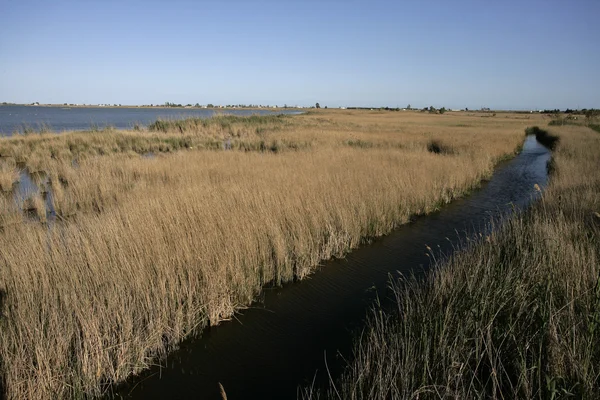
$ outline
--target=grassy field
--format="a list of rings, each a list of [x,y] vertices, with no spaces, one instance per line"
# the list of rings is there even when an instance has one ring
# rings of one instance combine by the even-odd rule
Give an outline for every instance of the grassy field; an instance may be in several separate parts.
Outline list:
[[[542,123],[544,116],[507,114],[495,116],[448,113],[441,115],[407,112],[324,110],[304,115],[275,117],[217,117],[210,120],[159,121],[148,129],[133,131],[112,130],[34,135],[0,138],[0,171],[2,182],[15,181],[17,168],[40,177],[39,190],[25,206],[9,194],[0,196],[0,287],[2,310],[0,321],[0,365],[4,391],[7,398],[64,398],[101,394],[110,382],[120,381],[154,363],[186,337],[231,317],[236,310],[249,304],[266,284],[278,284],[310,275],[323,259],[342,255],[365,240],[385,233],[417,214],[425,214],[468,192],[492,173],[495,162],[515,153],[524,139],[525,127]],[[48,191],[55,218],[44,209],[43,194]]]
[[[528,212],[513,216],[491,235],[481,238],[434,268],[424,280],[406,277],[392,283],[395,307],[389,310],[377,308],[370,314],[368,324],[356,344],[353,361],[349,363],[343,376],[325,393],[317,393],[308,388],[304,394],[306,399],[325,398],[364,399],[414,398],[425,399],[515,398],[540,399],[573,398],[596,398],[600,392],[600,180],[599,168],[600,135],[585,126],[553,127],[542,137],[557,145],[552,137],[560,137],[554,156],[554,169],[549,186],[538,203]]]

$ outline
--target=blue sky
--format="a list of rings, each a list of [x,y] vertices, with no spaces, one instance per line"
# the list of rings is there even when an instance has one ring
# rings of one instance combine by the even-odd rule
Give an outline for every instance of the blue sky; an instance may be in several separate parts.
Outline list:
[[[600,0],[544,1],[301,1],[76,1],[0,1],[0,102],[157,104],[167,101],[181,103],[311,105],[316,102],[330,106],[429,106],[457,108],[493,107],[507,109],[600,107]]]

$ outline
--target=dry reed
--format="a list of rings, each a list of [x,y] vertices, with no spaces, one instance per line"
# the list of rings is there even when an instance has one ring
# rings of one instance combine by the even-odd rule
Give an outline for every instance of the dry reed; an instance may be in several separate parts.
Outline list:
[[[20,173],[16,166],[14,159],[10,158],[6,160],[0,160],[0,192],[10,192],[12,189],[14,184],[19,181]]]
[[[22,208],[25,212],[30,213],[35,215],[39,221],[43,223],[47,222],[46,209],[46,204],[44,199],[41,193],[37,192],[36,193],[30,194],[24,199]]]
[[[518,148],[526,121],[449,115],[425,116],[415,113],[323,112],[264,123],[240,120],[225,128],[219,124],[187,128],[177,133],[135,132],[73,133],[13,138],[0,143],[0,151],[23,159],[49,176],[54,208],[62,218],[50,228],[32,222],[9,224],[0,235],[0,290],[3,294],[0,349],[3,380],[7,398],[62,398],[101,394],[109,382],[118,382],[138,372],[176,346],[180,340],[232,316],[236,309],[250,303],[267,283],[277,284],[310,274],[321,260],[342,255],[366,238],[383,234],[417,214],[427,213],[468,192],[491,173],[495,162]],[[236,131],[250,132],[246,143],[308,143],[291,151],[223,151],[197,151],[196,144],[207,143],[207,128],[211,138]],[[137,155],[166,144],[160,136],[202,139],[174,154],[144,158]],[[426,150],[432,139],[453,151],[438,155]],[[369,147],[347,145],[356,139],[374,144]]]
[[[453,398],[596,398],[600,390],[600,182],[598,158],[600,136],[584,127],[565,127],[551,129],[562,138],[554,157],[556,168],[551,183],[539,202],[528,212],[513,216],[491,235],[476,242],[440,264],[423,280],[408,278],[394,282],[395,309],[386,311],[377,308],[369,315],[369,323],[355,347],[354,358],[339,381],[334,383],[328,393],[318,393],[309,388],[304,394],[304,398],[384,399],[417,398],[430,399]]]

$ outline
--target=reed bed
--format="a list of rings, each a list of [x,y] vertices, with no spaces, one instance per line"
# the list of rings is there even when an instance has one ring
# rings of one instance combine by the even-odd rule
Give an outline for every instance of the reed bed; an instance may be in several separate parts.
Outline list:
[[[19,181],[20,174],[18,169],[17,169],[15,161],[11,158],[12,159],[0,160],[0,192],[10,192],[15,184]]]
[[[23,211],[27,213],[34,214],[42,224],[47,222],[47,215],[46,204],[42,194],[38,191],[39,192],[29,194],[23,201]]]
[[[554,157],[556,167],[550,184],[538,203],[528,212],[513,215],[491,234],[469,243],[448,260],[438,263],[424,280],[406,276],[391,283],[394,307],[386,310],[377,307],[370,313],[367,326],[355,346],[354,357],[339,380],[331,383],[328,392],[319,392],[310,388],[304,391],[303,398],[386,399],[499,398],[597,398],[600,388],[600,188],[598,156],[600,137],[586,127],[564,127],[542,133],[543,137],[558,145]]]
[[[306,146],[302,143],[279,143],[269,138],[264,132],[276,131],[289,123],[287,116],[239,117],[223,115],[205,119],[194,118],[183,120],[158,120],[146,129],[123,131],[110,128],[85,131],[67,132],[58,135],[45,131],[37,135],[17,135],[0,138],[0,157],[9,157],[26,166],[30,172],[44,171],[49,160],[63,160],[70,161],[92,156],[105,155],[117,153],[167,153],[190,148],[220,150],[228,143],[233,147],[249,151],[282,150],[289,146],[293,148]]]
[[[18,224],[22,222],[24,217],[21,209],[16,202],[12,198],[0,195],[0,210],[2,210],[0,213],[0,227],[6,228],[14,224]]]
[[[130,144],[169,134],[183,125],[185,137],[208,137],[201,122],[180,122],[158,132],[130,132],[80,133],[7,139],[1,150],[30,155],[53,148],[71,156],[40,156],[40,168],[49,178],[53,205],[60,218],[50,226],[29,220],[4,225],[0,234],[0,291],[2,295],[0,355],[4,394],[9,398],[66,398],[102,395],[112,382],[120,382],[158,360],[185,338],[200,333],[203,327],[231,318],[236,310],[251,303],[265,284],[278,284],[310,275],[323,259],[342,255],[368,238],[382,235],[417,214],[425,214],[470,191],[491,174],[495,162],[518,149],[526,121],[506,118],[496,120],[465,116],[433,116],[360,112],[343,113],[331,111],[281,119],[286,122],[234,120],[241,132],[254,128],[251,139],[311,144],[295,151],[248,151],[220,148],[216,151],[180,147],[176,153],[142,157],[128,146],[100,154],[95,146],[101,141],[109,147],[126,137]],[[432,139],[453,151],[445,155],[427,151]],[[350,139],[373,143],[372,147],[348,146]],[[453,126],[458,122],[473,124],[469,128]],[[222,133],[220,123],[208,128]]]

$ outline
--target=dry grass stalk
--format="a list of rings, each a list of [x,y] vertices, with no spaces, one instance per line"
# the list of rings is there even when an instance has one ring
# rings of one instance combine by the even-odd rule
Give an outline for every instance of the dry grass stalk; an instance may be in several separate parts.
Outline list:
[[[222,384],[219,382],[218,384],[220,393],[222,400],[227,400],[227,396],[224,388]]]
[[[13,159],[8,159],[6,160],[0,160],[0,192],[10,192],[12,189],[14,184],[19,181],[20,173]]]
[[[20,224],[23,220],[23,215],[22,211],[15,201],[10,197],[0,195],[0,232],[6,229],[11,225]]]

